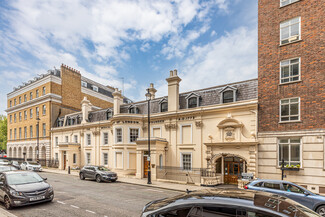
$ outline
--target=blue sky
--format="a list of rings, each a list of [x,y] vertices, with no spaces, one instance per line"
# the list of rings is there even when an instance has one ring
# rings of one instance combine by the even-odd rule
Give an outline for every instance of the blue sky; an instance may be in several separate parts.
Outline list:
[[[6,94],[11,92],[13,88],[54,67],[59,68],[62,63],[77,69],[85,76],[103,84],[107,84],[122,89],[122,78],[124,78],[124,85],[125,95],[135,101],[144,99],[145,89],[153,82],[158,91],[157,96],[167,95],[166,79],[170,70],[177,69],[181,78],[180,91],[186,91],[218,85],[257,77],[257,0],[213,0],[209,1],[177,0],[172,1],[162,0],[110,0],[27,0],[0,0],[0,84],[0,114],[5,114],[6,104]]]

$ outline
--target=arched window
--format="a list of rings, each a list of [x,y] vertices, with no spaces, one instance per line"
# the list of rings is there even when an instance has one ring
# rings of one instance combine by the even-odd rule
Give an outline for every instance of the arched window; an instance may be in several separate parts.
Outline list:
[[[223,93],[223,103],[235,102],[234,101],[234,92],[233,90],[229,90],[224,92]]]
[[[198,97],[192,97],[188,99],[188,108],[193,108],[198,107]]]

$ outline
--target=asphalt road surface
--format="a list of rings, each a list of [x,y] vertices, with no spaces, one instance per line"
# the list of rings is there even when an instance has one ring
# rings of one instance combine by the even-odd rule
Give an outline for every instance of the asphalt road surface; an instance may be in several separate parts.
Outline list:
[[[16,208],[9,211],[13,214],[19,217],[57,217],[92,216],[96,217],[99,216],[103,217],[108,216],[116,217],[131,216],[140,216],[142,209],[146,203],[156,199],[178,195],[180,192],[130,184],[117,182],[115,183],[99,183],[89,180],[81,180],[77,177],[69,175],[56,174],[42,172],[40,175],[48,178],[48,182],[53,186],[55,196],[53,202],[51,202]],[[4,208],[2,203],[1,206]]]

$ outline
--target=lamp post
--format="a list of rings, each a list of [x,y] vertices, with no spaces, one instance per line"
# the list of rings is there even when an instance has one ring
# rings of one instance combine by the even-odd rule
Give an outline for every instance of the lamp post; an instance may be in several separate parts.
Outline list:
[[[152,184],[151,181],[151,161],[150,144],[150,106],[151,94],[149,89],[148,87],[146,96],[148,103],[148,159],[147,157],[148,163],[148,179],[147,184]]]
[[[36,152],[37,156],[36,155],[37,159],[37,163],[39,163],[39,123],[40,119],[38,115],[36,119],[37,123],[36,128],[36,132],[37,136],[36,134],[37,138],[37,148]]]

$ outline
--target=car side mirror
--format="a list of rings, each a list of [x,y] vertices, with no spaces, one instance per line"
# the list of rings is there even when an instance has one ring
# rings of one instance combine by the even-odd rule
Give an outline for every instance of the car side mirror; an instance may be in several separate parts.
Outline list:
[[[46,179],[48,178],[43,178],[44,181],[48,180]]]
[[[310,193],[306,191],[304,193],[305,197],[306,196],[310,195]]]

